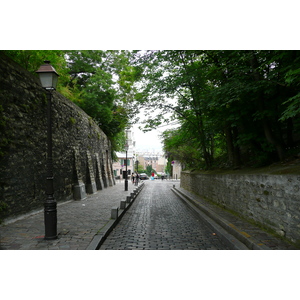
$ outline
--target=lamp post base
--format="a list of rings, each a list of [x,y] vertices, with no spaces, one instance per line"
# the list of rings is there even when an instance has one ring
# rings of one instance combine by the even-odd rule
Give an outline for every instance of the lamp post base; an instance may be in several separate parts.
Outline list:
[[[45,203],[44,206],[44,213],[45,231],[45,235],[44,239],[47,240],[52,240],[57,239],[57,215],[56,202],[53,202],[49,203]]]
[[[128,181],[129,180],[125,179],[125,191],[128,191]]]

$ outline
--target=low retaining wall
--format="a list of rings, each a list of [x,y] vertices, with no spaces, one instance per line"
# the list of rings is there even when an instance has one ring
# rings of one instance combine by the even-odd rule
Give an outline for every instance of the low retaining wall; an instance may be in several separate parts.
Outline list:
[[[242,175],[222,174],[202,174],[184,171],[181,175],[181,187],[202,197],[208,199],[225,208],[232,210],[245,217],[254,220],[262,225],[275,231],[279,234],[296,243],[300,242],[300,175],[262,175],[246,174]]]

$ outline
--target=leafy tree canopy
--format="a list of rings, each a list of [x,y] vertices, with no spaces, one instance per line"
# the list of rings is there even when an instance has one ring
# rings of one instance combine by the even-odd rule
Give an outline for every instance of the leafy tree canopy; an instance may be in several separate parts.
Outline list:
[[[108,51],[93,50],[71,51],[19,51],[4,51],[16,61],[33,73],[37,70],[43,60],[49,59],[60,75],[58,91],[84,109],[99,125],[111,140],[115,150],[122,150],[125,142],[124,130],[127,126],[137,121],[137,114],[141,108],[145,111],[144,130],[150,130],[168,122],[176,122],[180,126],[175,130],[163,133],[165,149],[169,156],[180,161],[188,168],[209,168],[220,166],[237,168],[245,164],[262,165],[283,159],[294,151],[299,153],[300,133],[300,51],[263,50],[257,51],[188,50]]]
[[[287,153],[286,149],[299,145],[299,118],[300,110],[299,99],[300,51],[217,51],[181,50],[179,51],[145,51],[136,53],[134,63],[142,71],[139,91],[142,96],[138,100],[139,104],[147,110],[149,119],[145,121],[145,130],[157,127],[162,123],[176,119],[180,124],[180,128],[175,131],[164,133],[165,150],[175,156],[189,168],[210,168],[215,165],[239,167],[243,164],[248,163],[260,165],[283,159]]]

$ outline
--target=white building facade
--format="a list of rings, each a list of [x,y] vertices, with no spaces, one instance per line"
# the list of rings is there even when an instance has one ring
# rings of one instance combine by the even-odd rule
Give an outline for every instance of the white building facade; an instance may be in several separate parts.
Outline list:
[[[127,161],[127,170],[128,176],[132,176],[130,175],[137,170],[136,162],[145,170],[150,164],[155,172],[160,175],[167,172],[164,170],[166,169],[168,161],[165,154],[157,152],[136,152],[136,143],[133,130],[131,127],[130,129],[126,130],[127,142],[128,142]],[[114,177],[117,179],[124,179],[126,171],[126,152],[116,152],[117,157],[117,161],[113,162],[113,167]],[[170,176],[174,179],[180,179],[181,171],[181,164],[177,161],[173,161],[171,165],[172,168]]]
[[[128,143],[127,160],[127,168],[128,176],[131,176],[132,172],[134,172],[135,168],[136,155],[135,146],[135,142],[133,130],[131,128],[127,130],[126,131],[127,139]],[[125,175],[126,169],[126,152],[116,152],[117,157],[118,159],[117,161],[113,163],[113,170],[115,178],[119,179],[123,179]]]

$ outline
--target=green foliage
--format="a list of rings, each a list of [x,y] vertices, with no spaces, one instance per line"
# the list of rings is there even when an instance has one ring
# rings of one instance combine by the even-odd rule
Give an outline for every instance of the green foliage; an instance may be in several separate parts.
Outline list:
[[[165,132],[164,139],[165,149],[170,157],[181,161],[188,168],[211,168],[218,164],[237,168],[244,164],[264,164],[283,159],[285,155],[285,149],[297,146],[300,142],[298,133],[300,129],[300,51],[263,50],[235,51],[210,50],[206,51],[197,50],[147,51],[102,51],[98,50],[66,51],[30,51],[16,50],[4,52],[34,74],[44,59],[49,59],[60,75],[58,91],[85,110],[99,125],[111,141],[114,150],[122,150],[125,142],[124,137],[125,128],[131,123],[137,122],[136,115],[142,107],[147,118],[144,122],[144,131],[150,130],[168,122],[176,121],[181,127],[173,132]]]
[[[165,149],[171,157],[178,159],[188,168],[213,167],[216,162],[223,161],[227,154],[227,166],[238,167],[246,163],[263,164],[284,158],[286,148],[300,142],[297,133],[299,129],[300,103],[299,88],[300,80],[300,51],[217,51],[182,50],[178,51],[154,51],[140,52],[136,54],[135,66],[142,70],[141,80],[140,97],[136,99],[141,107],[145,107],[150,119],[145,121],[145,130],[149,130],[171,120],[177,120],[181,126],[176,132],[164,134]]]
[[[163,142],[164,146],[164,150],[168,156],[168,161],[176,160],[181,162],[184,169],[197,169],[202,168],[205,166],[201,151],[199,149],[199,143],[197,139],[194,139],[187,135],[183,127],[182,127],[175,130],[171,130],[165,131],[162,135]]]
[[[69,92],[71,88],[75,93],[75,97],[68,97],[82,108],[85,112],[91,116],[110,139],[114,150],[121,150],[122,140],[121,132],[123,132],[128,124],[130,113],[125,104],[124,98],[124,93],[122,92],[123,86],[118,83],[118,79],[122,77],[124,72],[129,69],[128,62],[128,55],[121,51],[99,51],[86,50],[82,51],[69,51],[66,55],[68,59],[70,71],[70,81],[66,89]],[[126,91],[130,90],[130,84],[127,84]]]
[[[152,172],[157,173],[153,170],[152,165],[148,165],[146,168],[145,172],[143,173],[145,173],[149,176],[151,176]]]
[[[282,114],[282,117],[278,120],[283,121],[284,121],[290,118],[293,118],[300,115],[300,93],[298,93],[298,94],[288,99],[287,101],[283,102],[283,105],[289,104],[285,110]]]
[[[18,63],[24,68],[30,72],[37,76],[36,72],[45,60],[49,60],[59,75],[59,80],[58,91],[61,92],[59,88],[68,83],[69,77],[67,63],[65,59],[65,51],[57,50],[8,50],[4,51],[7,56],[11,57],[14,61]]]

